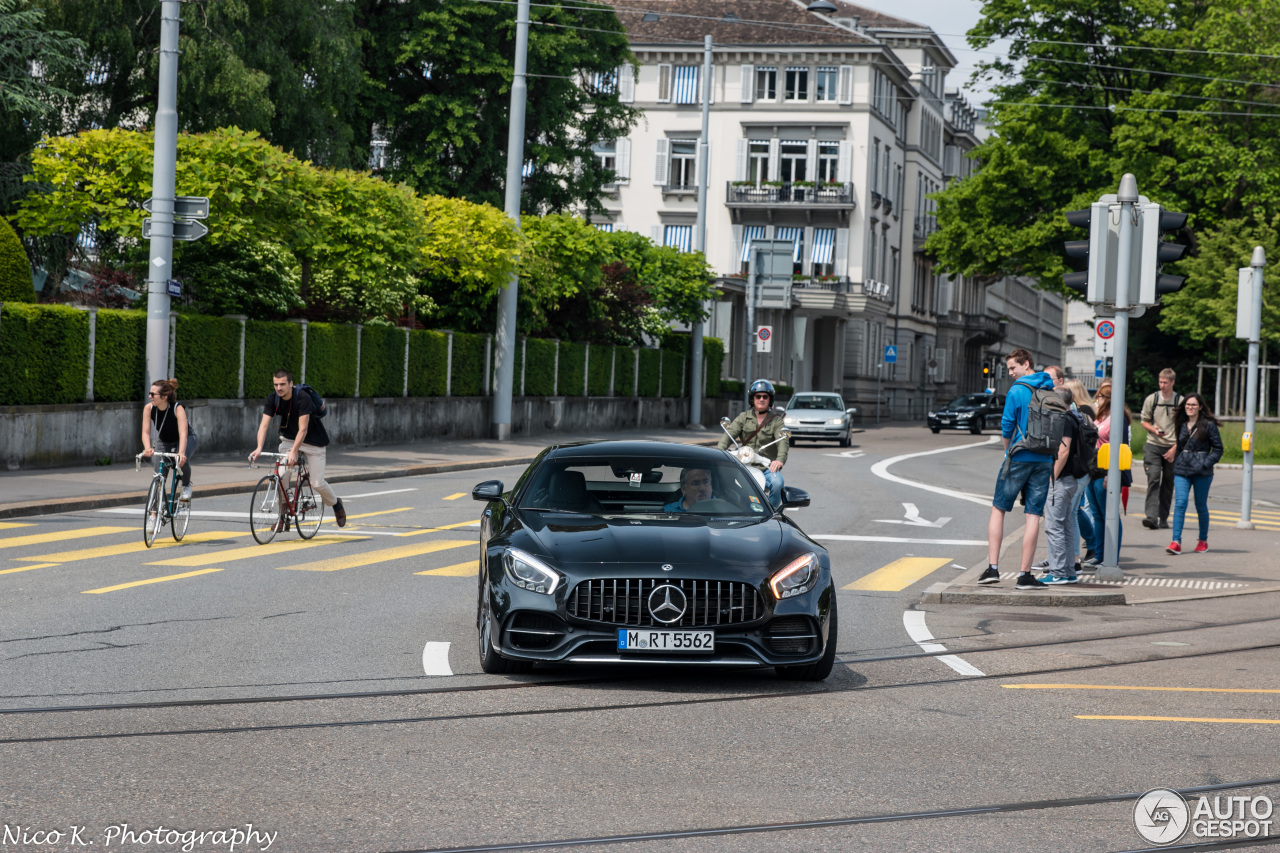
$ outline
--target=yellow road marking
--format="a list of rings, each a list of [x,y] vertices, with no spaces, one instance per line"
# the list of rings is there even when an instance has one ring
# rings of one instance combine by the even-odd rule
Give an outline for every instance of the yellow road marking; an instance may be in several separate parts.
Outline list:
[[[479,524],[479,520],[457,523],[418,530],[409,531],[397,534],[399,536],[411,536],[456,529],[471,526],[475,526]]]
[[[285,541],[215,552],[197,554],[166,560],[150,562],[146,565],[179,566],[199,566],[259,557],[272,556],[299,550],[341,543],[367,541],[368,537],[334,536],[318,536],[311,540],[301,540]]]
[[[1001,686],[1010,689],[1072,689],[1177,692],[1240,693],[1280,694],[1280,689],[1215,688],[1189,687],[1128,686],[1073,684],[1006,684]]]
[[[402,507],[402,508],[352,515],[347,516],[348,519],[354,519],[372,517],[382,515],[402,512],[412,510],[412,507]]]
[[[463,492],[461,493],[455,493],[445,497],[442,499],[452,501],[466,496],[468,494]]]
[[[4,530],[16,528],[34,526],[33,523],[0,522],[0,530]]]
[[[61,565],[60,563],[40,563],[42,564],[31,565],[14,568],[0,570],[0,574],[7,574]]]
[[[474,541],[439,540],[415,545],[408,545],[353,554],[312,563],[278,567],[283,570],[294,570],[327,572],[370,565],[394,560],[403,559],[453,548],[477,545]]]
[[[1253,508],[1250,515],[1269,517],[1280,519],[1280,511],[1270,511]],[[1214,514],[1233,515],[1237,516],[1241,513],[1237,511],[1218,510],[1210,508],[1209,513]],[[1188,510],[1190,512],[1194,511],[1193,507],[1189,507]]]
[[[1076,719],[1089,720],[1149,721],[1170,722],[1230,723],[1245,724],[1280,724],[1280,719],[1225,718],[1168,717],[1154,716],[1113,716],[1091,715],[1076,715]]]
[[[110,546],[82,549],[28,557],[14,558],[19,560],[42,561],[50,561],[60,563],[102,558],[175,546],[187,543],[214,541],[230,538],[249,536],[248,532],[242,531],[218,531],[194,533],[186,535],[181,543],[174,541],[171,537],[157,540],[149,550],[143,542],[126,543]]]
[[[221,571],[221,568],[208,568],[185,573],[136,581],[120,584],[113,586],[84,591],[82,594],[100,594],[145,585],[181,579]]]
[[[899,559],[843,587],[844,590],[883,591],[901,591],[942,566],[948,564],[952,558],[924,558],[910,557]]]
[[[140,532],[140,527],[99,526],[39,534],[0,538],[0,548],[9,548],[36,545],[59,541],[125,532]]]
[[[474,577],[477,573],[479,564],[478,559],[441,568],[414,573],[417,575],[428,575],[458,577]]]

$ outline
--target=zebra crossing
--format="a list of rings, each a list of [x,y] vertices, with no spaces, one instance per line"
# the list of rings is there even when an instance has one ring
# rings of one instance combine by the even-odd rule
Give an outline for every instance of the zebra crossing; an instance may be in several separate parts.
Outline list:
[[[1202,579],[1157,577],[1126,575],[1122,581],[1098,580],[1095,572],[1082,572],[1078,575],[1082,584],[1091,584],[1132,587],[1161,587],[1200,590],[1236,590],[1248,588],[1248,583]],[[1002,580],[1016,581],[1020,572],[999,572]]]

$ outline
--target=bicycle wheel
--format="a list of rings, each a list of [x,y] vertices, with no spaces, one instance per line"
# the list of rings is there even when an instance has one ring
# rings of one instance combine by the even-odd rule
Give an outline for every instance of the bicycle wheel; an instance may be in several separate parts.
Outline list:
[[[282,518],[282,509],[278,492],[277,482],[274,476],[268,475],[261,479],[254,490],[250,508],[250,520],[252,535],[259,544],[267,544],[274,538]]]
[[[190,518],[191,509],[190,501],[182,501],[175,497],[174,499],[175,509],[172,516],[171,527],[171,532],[175,541],[181,541],[186,533]],[[180,494],[179,490],[182,488],[179,481],[175,479],[173,492]]]
[[[144,543],[149,549],[154,542],[159,530],[163,523],[163,512],[162,501],[163,497],[162,480],[158,477],[152,479],[144,509],[143,521]]]
[[[309,478],[302,478],[298,486],[297,496],[297,507],[294,519],[299,536],[304,539],[312,539],[320,529],[325,505],[312,488]]]

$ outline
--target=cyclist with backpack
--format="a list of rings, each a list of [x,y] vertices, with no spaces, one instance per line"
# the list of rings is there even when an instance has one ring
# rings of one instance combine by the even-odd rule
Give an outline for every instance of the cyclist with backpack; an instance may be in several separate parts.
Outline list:
[[[283,369],[275,371],[273,378],[273,392],[265,401],[257,437],[257,447],[248,457],[254,461],[263,450],[269,425],[273,417],[279,417],[280,453],[287,454],[289,468],[297,465],[299,452],[306,454],[311,484],[326,505],[333,507],[335,519],[339,527],[345,526],[346,516],[344,505],[333,489],[324,479],[326,460],[326,449],[330,442],[322,421],[324,408],[318,394],[306,385],[293,385],[290,371]],[[286,530],[289,522],[285,519],[280,522]]]

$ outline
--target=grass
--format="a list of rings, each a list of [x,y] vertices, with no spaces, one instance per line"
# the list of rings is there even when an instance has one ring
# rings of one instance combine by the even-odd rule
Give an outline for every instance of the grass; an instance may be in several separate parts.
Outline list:
[[[1257,423],[1255,427],[1254,440],[1254,464],[1280,464],[1280,423]],[[1244,422],[1227,422],[1220,425],[1220,432],[1224,447],[1223,463],[1239,464],[1243,462],[1243,452],[1241,448],[1241,441],[1244,428]],[[1142,455],[1148,433],[1141,425],[1139,420],[1135,419],[1132,428],[1132,445],[1135,464],[1141,464]]]

